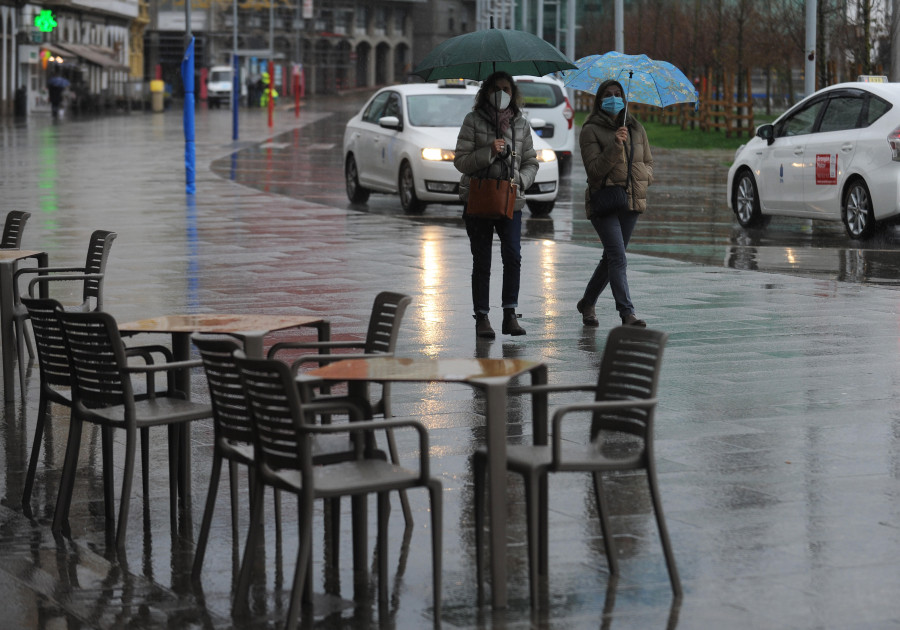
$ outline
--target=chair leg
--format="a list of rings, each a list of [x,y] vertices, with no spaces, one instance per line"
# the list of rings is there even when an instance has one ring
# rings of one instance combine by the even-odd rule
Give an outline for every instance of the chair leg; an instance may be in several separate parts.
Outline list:
[[[168,458],[170,513],[170,524],[173,533],[177,532],[178,512],[178,503],[179,457],[180,450],[179,446],[180,442],[177,425],[169,425],[167,428],[169,432],[168,451]]]
[[[664,516],[656,478],[655,470],[652,464],[648,468],[648,479],[651,496],[667,567],[674,595],[679,599],[682,595],[682,589],[668,532]]]
[[[380,605],[387,605],[388,599],[388,525],[390,510],[390,501],[389,494],[385,492],[379,492],[377,495],[377,526],[378,530],[377,537],[378,571],[378,589]]]
[[[473,456],[474,504],[475,538],[476,570],[476,582],[478,586],[479,602],[483,597],[484,572],[484,528],[485,508],[486,460],[483,454],[476,452]]]
[[[222,464],[222,458],[220,453],[216,449],[214,456],[208,492],[193,562],[191,577],[193,581],[198,581],[200,577],[211,525],[211,521],[215,504],[218,486],[220,479]],[[232,503],[232,514],[234,515],[234,505]]]
[[[403,511],[406,527],[412,527],[414,523],[411,509],[406,490],[400,490],[399,493],[402,511]],[[389,452],[392,463],[399,464],[399,457],[393,430],[387,428],[386,434]],[[385,418],[390,417],[386,415]]]
[[[238,490],[238,470],[237,463],[233,460],[228,460],[229,476],[230,499],[231,513],[232,539],[237,542],[238,538],[238,527],[239,523],[238,510],[239,499]],[[217,485],[221,472],[221,467],[222,457],[215,453],[214,458],[214,467],[215,465],[215,458],[219,457],[219,470],[215,470]]]
[[[237,584],[235,590],[235,597],[233,611],[235,616],[246,616],[249,612],[249,606],[248,597],[254,557],[254,551],[259,543],[262,532],[262,523],[264,492],[264,485],[257,481],[258,475],[252,476],[254,482],[251,494],[251,516]]]
[[[431,511],[433,576],[434,620],[439,623],[441,612],[442,590],[442,528],[443,518],[442,487],[440,481],[434,479],[429,482],[428,490],[430,495]],[[479,590],[481,582],[479,579]]]
[[[42,391],[40,398],[32,449],[26,476],[22,498],[22,504],[23,510],[27,516],[31,516],[31,508],[30,503],[40,450],[43,439],[45,421],[49,410],[49,403],[47,398]]]
[[[103,478],[105,517],[108,525],[115,523],[115,497],[114,478],[113,435],[112,428],[108,427],[101,427],[102,474]]]
[[[15,324],[16,340],[16,348],[20,385],[20,392],[24,403],[26,393],[25,376],[26,366],[25,368],[24,345],[24,341],[26,337],[24,327],[24,321],[20,321]],[[33,357],[33,350],[29,341],[29,355]]]
[[[52,526],[52,531],[56,533],[61,532],[68,524],[68,519],[74,485],[74,480],[81,440],[82,428],[83,423],[74,411],[72,412],[65,456]]]
[[[142,491],[145,498],[145,504],[149,499],[150,494],[149,485],[149,427],[142,427],[140,430],[141,444],[142,470]]]
[[[133,481],[137,432],[133,426],[126,428],[126,448],[122,486],[122,492],[120,500],[119,517],[116,535],[116,549],[120,554],[124,552],[128,520],[130,509],[131,490]]]
[[[286,630],[296,630],[299,624],[302,595],[307,585],[306,580],[311,559],[313,506],[313,496],[311,492],[305,490],[298,498],[300,505],[300,526],[301,534],[294,580],[286,625]]]
[[[597,501],[598,510],[605,549],[607,556],[610,572],[613,576],[618,574],[618,561],[611,526],[609,520],[609,508],[602,485],[602,477],[600,472],[593,472],[593,476],[595,496]]]
[[[539,555],[538,530],[538,517],[540,506],[538,487],[539,479],[537,475],[533,473],[529,475],[522,475],[525,487],[527,533],[528,547],[528,559],[531,605],[533,609],[539,607],[538,580],[538,559]]]

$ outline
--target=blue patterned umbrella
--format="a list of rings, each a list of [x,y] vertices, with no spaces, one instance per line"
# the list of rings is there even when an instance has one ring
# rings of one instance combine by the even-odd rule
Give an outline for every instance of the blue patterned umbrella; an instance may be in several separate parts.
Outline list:
[[[669,62],[653,60],[644,55],[627,55],[614,51],[600,55],[591,55],[575,61],[577,68],[560,73],[561,78],[567,87],[596,94],[599,87],[605,80],[616,80],[626,88],[626,101],[664,107],[679,103],[698,102],[699,95],[691,82],[679,69]]]

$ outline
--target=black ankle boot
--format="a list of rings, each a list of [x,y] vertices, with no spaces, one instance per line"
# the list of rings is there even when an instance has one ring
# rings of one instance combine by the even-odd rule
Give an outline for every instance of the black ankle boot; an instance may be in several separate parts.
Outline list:
[[[476,321],[476,337],[483,338],[491,339],[495,338],[495,333],[492,328],[486,313],[477,313],[473,316]]]
[[[504,312],[502,324],[502,333],[512,335],[512,336],[525,335],[526,331],[520,326],[517,320],[518,316],[513,308],[503,308]]]

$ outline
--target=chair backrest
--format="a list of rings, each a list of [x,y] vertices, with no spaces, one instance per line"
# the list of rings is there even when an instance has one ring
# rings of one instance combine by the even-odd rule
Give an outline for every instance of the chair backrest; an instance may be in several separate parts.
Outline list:
[[[235,354],[245,394],[248,400],[252,421],[252,440],[254,447],[254,458],[263,471],[272,470],[300,470],[305,475],[311,472],[310,445],[305,432],[301,431],[303,415],[298,390],[289,366],[275,359],[247,359],[241,350]]]
[[[667,339],[667,334],[653,329],[628,326],[619,326],[610,331],[603,353],[596,392],[596,400],[611,400],[648,399],[656,396],[664,347]],[[595,412],[592,420],[591,435],[592,442],[603,428],[629,433],[646,439],[652,428],[653,409],[630,409],[613,413]]]
[[[74,398],[87,408],[100,408],[127,403],[134,400],[130,380],[122,372],[127,363],[124,346],[115,319],[107,313],[100,311],[85,312],[62,312],[58,313],[65,339],[71,369]]]
[[[240,378],[240,373],[234,355],[235,350],[240,350],[240,345],[235,339],[211,335],[193,334],[191,340],[198,349],[204,366],[210,393],[215,430],[217,437],[233,442],[251,443],[251,417],[248,402]]]
[[[31,213],[23,211],[14,211],[8,212],[5,222],[2,237],[0,240],[0,249],[20,249],[23,231],[25,224]]]
[[[117,238],[117,233],[103,230],[96,230],[92,233],[89,243],[84,270],[85,274],[104,274],[112,242]],[[103,278],[85,280],[83,291],[83,302],[87,303],[93,297],[97,302],[96,310],[102,309]]]
[[[71,374],[64,336],[58,315],[63,309],[60,303],[53,299],[22,298],[21,302],[28,311],[33,330],[42,383],[57,387],[71,387]]]
[[[394,352],[403,316],[412,299],[409,295],[391,292],[381,292],[376,297],[374,303],[367,333],[364,352],[369,353],[390,353]]]

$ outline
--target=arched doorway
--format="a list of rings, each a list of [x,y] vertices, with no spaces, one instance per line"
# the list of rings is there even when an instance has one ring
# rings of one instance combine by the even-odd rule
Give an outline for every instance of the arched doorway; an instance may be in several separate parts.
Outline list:
[[[394,53],[394,80],[400,82],[404,83],[408,82],[408,78],[413,69],[410,62],[410,50],[408,45],[401,43],[396,46]]]
[[[318,94],[331,94],[336,92],[334,67],[331,44],[326,40],[321,39],[315,43],[315,65],[317,70],[315,82],[315,92]]]
[[[389,75],[390,46],[386,43],[381,43],[377,45],[375,55],[375,81],[376,85],[385,85],[393,80]]]
[[[344,40],[337,45],[335,53],[336,63],[336,83],[339,90],[349,89],[354,83],[351,78],[353,71],[351,59],[352,47],[348,41]]]
[[[371,45],[366,42],[361,42],[356,49],[356,87],[366,87],[369,85],[368,72],[369,58],[371,54]]]

